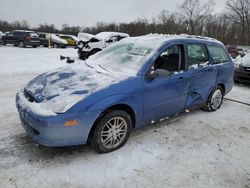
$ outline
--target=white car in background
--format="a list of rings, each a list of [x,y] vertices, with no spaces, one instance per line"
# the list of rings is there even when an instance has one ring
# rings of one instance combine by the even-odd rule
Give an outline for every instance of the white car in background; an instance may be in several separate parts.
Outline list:
[[[87,41],[81,43],[79,42],[77,46],[78,50],[78,55],[80,59],[86,59],[90,56],[106,48],[112,44],[113,44],[125,38],[129,37],[130,36],[126,33],[114,32],[101,32],[94,36],[93,36]],[[92,35],[86,36],[88,35],[85,35],[87,39],[87,37],[91,36]]]
[[[42,32],[38,33],[38,34],[40,42],[41,45],[45,47],[52,46],[54,48],[66,48],[68,45],[67,41],[63,39],[62,39],[55,34],[46,33]]]

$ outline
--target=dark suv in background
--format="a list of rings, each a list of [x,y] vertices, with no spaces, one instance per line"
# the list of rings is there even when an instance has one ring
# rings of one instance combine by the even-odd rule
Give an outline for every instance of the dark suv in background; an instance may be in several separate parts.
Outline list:
[[[33,31],[19,30],[15,30],[8,33],[2,37],[3,43],[4,45],[9,44],[15,44],[13,45],[23,47],[30,46],[35,47],[40,46],[40,41],[37,34]]]

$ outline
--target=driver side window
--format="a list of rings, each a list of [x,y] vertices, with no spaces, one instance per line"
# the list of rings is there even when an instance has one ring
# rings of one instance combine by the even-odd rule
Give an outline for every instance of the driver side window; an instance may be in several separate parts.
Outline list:
[[[168,71],[171,73],[178,72],[182,70],[184,70],[184,54],[184,49],[183,45],[175,45],[177,46],[173,46],[167,49],[159,56],[155,62],[154,66],[154,70],[163,70]]]

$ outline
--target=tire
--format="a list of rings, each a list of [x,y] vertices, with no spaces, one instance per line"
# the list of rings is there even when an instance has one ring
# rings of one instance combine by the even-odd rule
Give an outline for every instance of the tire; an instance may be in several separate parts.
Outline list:
[[[32,46],[33,48],[37,48],[37,46]]]
[[[219,109],[220,108],[223,101],[224,94],[223,90],[221,86],[216,86],[213,90],[209,96],[206,107],[203,109],[209,112],[213,112]]]
[[[130,115],[126,112],[121,110],[117,110],[108,113],[101,118],[96,127],[91,142],[92,147],[98,152],[101,153],[106,153],[114,151],[122,147],[127,141],[129,136],[132,129],[132,121]]]
[[[60,46],[56,43],[54,43],[53,46],[53,48],[58,48]]]
[[[26,45],[24,41],[19,41],[19,46],[23,48],[26,48]]]

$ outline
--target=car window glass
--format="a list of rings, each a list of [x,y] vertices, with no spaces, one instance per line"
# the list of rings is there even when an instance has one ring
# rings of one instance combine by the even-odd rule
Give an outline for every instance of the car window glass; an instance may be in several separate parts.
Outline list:
[[[97,40],[99,39],[93,37],[93,38],[90,39],[89,42],[94,43],[95,42],[99,42],[101,40]]]
[[[46,38],[46,35],[44,34],[40,34],[39,37],[42,38]]]
[[[204,45],[194,44],[188,44],[187,48],[188,52],[188,69],[192,69],[209,63],[208,55],[206,49]]]
[[[174,46],[167,49],[159,56],[155,62],[154,68],[155,70],[160,69],[166,70],[172,72],[177,72],[181,70],[182,68],[182,55],[183,47],[181,46]]]
[[[208,50],[210,55],[212,59],[214,64],[218,64],[223,63],[230,61],[229,57],[226,52],[222,47],[216,46],[208,46]]]

